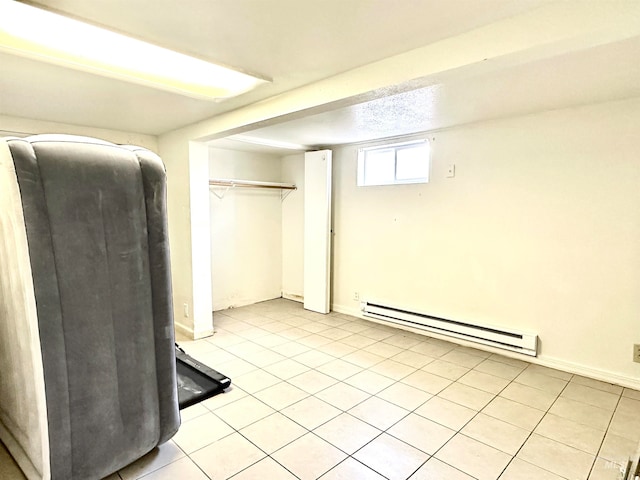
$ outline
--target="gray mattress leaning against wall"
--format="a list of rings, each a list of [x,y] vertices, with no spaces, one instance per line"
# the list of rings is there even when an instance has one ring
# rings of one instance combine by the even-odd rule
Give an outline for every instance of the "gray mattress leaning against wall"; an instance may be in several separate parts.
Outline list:
[[[1,194],[0,245],[0,374],[0,437],[29,478],[76,479],[99,479],[113,473],[169,439],[179,428],[166,209],[166,179],[164,167],[158,155],[141,148],[117,145],[90,138],[61,135],[39,135],[22,139],[12,138],[0,140],[0,190]]]

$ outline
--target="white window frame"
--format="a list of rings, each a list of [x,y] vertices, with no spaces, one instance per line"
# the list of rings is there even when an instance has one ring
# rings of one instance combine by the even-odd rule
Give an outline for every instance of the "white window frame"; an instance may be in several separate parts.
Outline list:
[[[397,152],[404,149],[417,147],[430,146],[427,139],[421,139],[404,142],[372,146],[358,149],[357,179],[357,186],[373,186],[390,185],[411,184],[428,183],[431,164],[430,148],[428,151],[426,160],[427,164],[426,176],[407,179],[397,179]],[[382,150],[394,150],[394,178],[389,178],[379,182],[371,183],[365,183],[366,178],[365,174],[366,164],[366,158],[369,152],[381,151]]]

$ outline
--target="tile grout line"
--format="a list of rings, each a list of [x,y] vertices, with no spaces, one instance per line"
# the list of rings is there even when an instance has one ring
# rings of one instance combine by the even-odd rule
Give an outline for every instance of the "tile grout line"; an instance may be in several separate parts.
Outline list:
[[[331,378],[336,380],[336,383],[326,387],[323,389],[313,394],[309,394],[309,392],[304,392],[308,394],[305,398],[293,403],[284,408],[287,408],[300,402],[311,397],[314,397],[319,393],[330,388],[338,383],[341,383],[348,379],[365,371],[368,371],[371,367],[383,362],[384,361],[389,359],[390,358],[386,358],[371,366],[366,368],[352,363],[352,365],[354,365],[362,369],[361,370],[361,371],[348,377],[343,380],[335,379],[335,377],[331,377]],[[322,426],[336,418],[337,416],[329,419],[316,427],[312,430],[310,430],[306,427],[302,425],[301,425],[294,420],[287,416],[280,410],[276,410],[275,414],[276,413],[279,413],[283,415],[290,420],[299,425],[307,431],[303,436],[309,433],[313,434],[315,436],[321,440],[326,442],[326,440],[316,434],[316,433],[313,431]],[[364,399],[360,402],[352,406],[349,410],[350,410],[363,403],[371,398],[375,397],[378,394],[372,394],[368,392],[362,390],[349,384],[346,384],[358,390],[359,390],[368,395],[368,397]],[[332,447],[336,448],[348,456],[343,460],[340,463],[344,462],[347,458],[352,458],[360,463],[362,463],[357,458],[353,457],[353,454],[348,454],[350,453],[345,452],[337,446],[328,442]],[[358,449],[355,453],[368,445],[376,439],[380,437],[383,433],[386,433],[386,430],[381,430],[379,434],[377,435],[364,445]],[[254,398],[262,403],[265,403],[261,401],[261,400],[254,396],[254,393],[258,393],[261,391],[265,390],[271,387],[265,387],[264,389],[251,393],[246,392]],[[309,367],[310,369],[322,374],[325,375],[323,372],[320,372],[316,369],[319,367],[326,364],[326,363],[330,363],[330,361],[322,364],[318,365],[315,367]],[[297,437],[297,438],[293,440],[285,445],[284,445],[274,452],[272,453],[274,453],[284,448],[297,440],[302,437]],[[405,418],[413,412],[414,411],[408,411],[408,413],[392,425],[391,426],[387,428],[387,430],[400,421]],[[379,342],[380,341],[377,341],[372,344],[355,350],[353,353],[364,350],[364,348],[368,348],[367,347]],[[342,414],[347,414],[352,416],[354,415],[349,414],[347,410],[338,409],[342,412],[338,415],[338,416]],[[365,465],[365,467],[371,469],[385,478],[388,478],[384,476],[384,475],[377,471],[372,469],[370,466]],[[378,430],[380,430],[379,428],[364,421],[360,419],[357,419],[368,425],[372,426]],[[280,383],[286,383],[293,386],[297,388],[300,388],[290,383],[286,380],[280,379],[283,381]],[[339,464],[333,466],[328,470],[321,475],[323,475],[327,473],[334,468]],[[261,419],[260,419],[255,422],[244,427],[242,428],[246,428],[248,426],[258,422],[259,421],[264,419],[265,418]],[[233,427],[231,427],[235,429],[234,430],[245,438],[244,435]],[[314,348],[312,346],[311,350],[313,350],[317,351],[318,347]],[[420,468],[425,463],[429,460],[428,459],[422,464],[417,468]],[[336,359],[342,359],[342,357],[333,357]],[[295,358],[288,357],[286,358],[294,360],[293,359]],[[258,367],[256,368],[262,369],[265,367]],[[270,457],[271,457],[272,459],[271,454],[266,454]],[[399,439],[396,440],[402,441],[404,444],[405,442]],[[348,360],[342,360],[350,363]],[[279,464],[280,464],[277,460],[273,459]],[[407,374],[404,378],[411,374]],[[414,448],[416,448],[412,446],[408,444],[406,444]],[[404,351],[408,350],[408,348],[407,347]],[[296,341],[297,343],[297,340],[293,340],[291,341]],[[396,383],[400,380],[396,381],[394,382]],[[264,452],[264,450],[260,449],[260,450]],[[319,399],[317,399],[321,401],[323,400]],[[256,444],[256,447],[261,448],[257,446]],[[247,340],[245,341],[249,341],[251,340]],[[340,340],[336,340],[334,341],[338,341]],[[323,353],[325,352],[321,352],[319,353]],[[246,439],[250,441],[248,438]],[[304,365],[307,366],[308,368],[308,365]],[[330,377],[330,375],[327,375],[328,376]],[[384,390],[383,388],[381,391]],[[396,404],[391,403],[394,405]],[[415,408],[419,408],[419,405],[418,407]],[[394,438],[396,437],[391,436]],[[414,472],[413,471],[412,476]],[[366,352],[369,353],[371,352]],[[372,372],[375,373],[377,372]],[[391,377],[386,377],[389,378]],[[424,403],[427,401],[423,402]],[[353,417],[356,418],[358,417]]]
[[[366,447],[369,443],[373,442],[376,438],[380,437],[383,433],[387,433],[387,435],[389,435],[399,441],[408,445],[413,448],[417,448],[415,447],[392,435],[386,432],[398,423],[405,419],[406,418],[411,414],[415,412],[415,410],[416,410],[426,403],[432,398],[436,396],[444,390],[444,388],[441,390],[436,394],[431,394],[428,392],[424,392],[431,395],[432,395],[432,397],[419,405],[412,410],[408,411],[408,413],[394,423],[385,430],[381,431],[381,433],[379,434],[364,445],[358,449],[358,451]],[[456,432],[451,438],[455,437],[456,434],[461,433],[462,428],[463,428],[477,416],[480,412],[481,411],[476,411],[476,414],[472,417],[470,418],[468,422],[467,422],[459,429]],[[355,365],[357,366],[363,369],[361,370],[363,371],[367,371],[371,369],[374,366],[386,360],[390,360],[394,357],[388,357],[386,358],[385,358],[379,362],[369,367],[360,367],[360,365]],[[457,349],[457,347],[454,347],[448,352],[443,353],[440,357],[438,357],[425,365],[423,367],[415,369],[415,371],[423,370],[423,368],[427,365],[440,358],[448,353]],[[429,457],[429,458],[419,466],[418,469],[422,467],[430,458],[435,457],[435,455],[437,452],[438,451],[447,444],[450,440],[446,442],[432,455],[430,455],[426,452],[423,452],[430,456]],[[377,397],[378,392],[375,394],[371,394],[368,392],[364,392],[366,393],[370,396],[357,404],[350,408],[354,408],[362,403],[363,403],[373,397]],[[354,352],[351,353],[353,353],[364,350],[366,348],[377,343],[383,342],[383,340],[381,340],[374,342],[374,343],[358,349]],[[439,376],[440,375],[434,374],[432,372],[432,374],[445,379],[451,381],[451,382],[446,388],[450,385],[457,382],[457,380],[452,380],[448,378]],[[400,355],[399,354],[404,352],[411,351],[413,352],[413,350],[409,350],[412,348],[410,347],[405,347],[402,351],[397,353],[396,355]],[[512,381],[505,385],[501,391],[496,394],[494,394],[494,398],[498,396],[500,392],[506,388]],[[342,380],[337,380],[338,382],[339,383],[360,373],[362,373],[363,372],[359,372],[355,374]],[[333,417],[317,427],[315,428],[318,428],[323,425],[334,419],[336,417]],[[490,357],[480,357],[484,359],[477,365],[487,360]],[[322,364],[312,368],[310,369],[315,370],[319,366],[325,365],[323,364]],[[363,422],[366,423],[377,429],[379,428],[374,425],[372,425],[367,422]],[[413,373],[408,374],[401,378],[403,378],[403,379],[412,374],[416,372],[411,372]],[[317,348],[321,348],[321,345],[320,347],[312,348],[310,349],[317,351]],[[310,396],[315,396],[318,393],[320,393],[320,391],[318,392],[316,392],[316,394],[311,394]],[[331,444],[333,447],[337,448],[342,451],[339,447],[336,446]],[[334,384],[322,390],[321,391],[325,390],[336,384]],[[473,370],[475,367],[473,368],[469,368],[468,372]],[[401,382],[401,380],[396,380],[395,383]],[[344,410],[342,410],[343,413],[347,413],[348,415],[348,412]],[[313,433],[317,436],[313,431],[309,431],[309,433]],[[355,460],[355,457],[352,457],[352,453],[350,456],[348,453],[348,456],[354,458]],[[413,347],[417,345],[417,344],[413,345],[411,346]],[[495,448],[488,445],[486,446],[489,446],[491,448]],[[483,444],[485,443],[483,442],[478,442]],[[393,381],[393,378],[389,377],[386,378],[391,378]],[[297,343],[297,339],[292,341],[296,341]],[[419,355],[419,351],[414,353],[418,353]],[[348,359],[343,361],[347,361],[348,363]],[[309,395],[308,397],[304,397],[309,399]],[[295,422],[295,420],[291,419],[291,420]],[[415,471],[411,474],[413,475],[415,472]],[[305,399],[301,399],[300,401],[304,400]],[[455,468],[456,467],[450,466],[453,468]],[[287,357],[291,359],[293,358],[289,357]],[[463,365],[455,364],[461,366]],[[420,390],[424,391],[425,390],[419,389]],[[418,449],[416,449],[420,451],[422,450]],[[330,362],[326,362],[325,364],[328,363]],[[322,372],[317,372],[320,373],[324,373]],[[497,377],[497,376],[495,377],[500,378],[502,377]],[[293,440],[291,443],[296,440]],[[247,340],[245,341],[249,341],[251,340]],[[323,353],[325,352],[321,352],[319,353]],[[370,353],[372,352],[368,352],[366,353]],[[259,367],[257,368],[261,368],[263,367]],[[492,374],[488,374],[486,375],[490,375]],[[332,377],[330,378],[334,378],[336,377]],[[264,389],[268,388],[270,387],[267,387]],[[259,392],[255,392],[253,393],[257,393]],[[296,402],[293,404],[297,403],[299,402]],[[454,402],[452,403],[456,403],[457,404],[458,403]],[[381,391],[384,390],[383,388]],[[391,403],[394,405],[396,404]],[[305,428],[307,427],[302,426]],[[444,426],[447,428],[449,427]],[[284,448],[284,445],[283,447],[280,448]],[[425,355],[423,354],[422,354],[420,355]],[[342,357],[339,358],[342,359]],[[372,373],[377,373],[375,372],[374,372]],[[429,372],[428,372],[426,373],[431,373]],[[491,376],[496,376],[494,375],[493,375]],[[358,388],[356,387],[355,387],[353,388]],[[414,387],[412,388],[417,388],[415,387]],[[470,388],[475,388],[473,387],[472,387]],[[405,408],[403,407],[402,407],[400,408]],[[434,423],[439,423],[437,422],[436,422]],[[445,462],[444,462],[442,463],[447,463]],[[376,473],[381,473],[379,472],[378,472]]]
[[[592,473],[598,458],[604,458],[599,456],[601,450],[603,446],[609,432],[610,427],[616,414],[617,409],[620,404],[622,397],[623,392],[624,394],[624,388],[619,395],[614,409],[610,418],[599,446],[594,458],[594,462],[593,462],[589,471],[588,478],[590,477]]]
[[[480,410],[476,411],[476,414],[471,417],[467,422],[458,429],[454,435],[442,445],[433,453],[432,457],[437,459],[436,454],[443,448],[454,438],[459,434],[466,436],[461,430],[466,427],[469,423],[481,413],[488,404],[488,403]],[[513,381],[511,381],[501,389],[498,393],[494,395],[494,399],[499,396],[499,394],[507,388]],[[497,478],[501,475],[515,457],[515,454],[504,468],[500,474]],[[472,438],[472,440],[477,441],[482,444],[500,451],[500,450],[496,448],[479,441]],[[458,470],[456,467],[447,463],[442,460],[438,459],[440,461]],[[473,476],[467,472],[462,472],[469,476]],[[466,438],[471,438],[470,436]],[[455,401],[454,403],[458,404]],[[505,453],[507,452],[502,452]]]
[[[419,368],[399,362],[406,366],[413,368],[415,370],[411,373],[409,373],[401,377],[392,377],[385,374],[376,372],[371,369],[381,363],[388,360],[397,361],[392,359],[396,356],[406,352],[411,352],[422,355],[428,357],[428,356],[410,349],[420,343],[411,346],[405,347],[407,346],[400,347],[392,343],[386,342],[384,340],[394,335],[391,335],[380,339],[372,338],[359,332],[363,331],[353,332],[349,330],[343,329],[345,332],[349,332],[351,334],[337,339],[336,338],[326,337],[322,335],[322,331],[316,332],[310,332],[305,336],[292,339],[283,336],[278,334],[278,332],[272,332],[268,330],[264,329],[267,333],[263,336],[272,335],[276,335],[286,339],[286,342],[282,343],[299,343],[308,349],[307,351],[315,351],[320,353],[324,353],[334,358],[335,359],[312,367],[307,366],[309,365],[303,364],[310,369],[307,371],[314,371],[319,374],[326,375],[336,381],[333,384],[326,387],[317,392],[310,394],[306,391],[304,392],[308,395],[305,398],[293,403],[292,405],[299,402],[312,397],[316,397],[317,394],[338,384],[343,383],[359,390],[359,388],[345,382],[355,376],[367,371],[375,374],[380,375],[393,381],[393,383],[382,389],[373,394],[364,391],[362,391],[368,395],[368,397],[360,402],[349,408],[349,410],[374,397],[379,398],[378,395],[383,391],[395,385],[400,382],[405,385],[409,385],[403,383],[402,380],[411,375],[419,370],[426,371],[423,370],[425,366],[439,359],[446,354],[446,353],[439,356],[433,359],[428,363]],[[376,353],[365,350],[365,349],[373,346],[379,344],[384,344],[396,347],[397,348],[401,348],[401,351],[396,353],[392,356],[384,355],[378,355],[383,359],[378,362],[372,365],[365,367],[356,364],[352,364],[362,369],[358,372],[341,379],[332,376],[318,370],[318,368],[336,359],[339,359],[349,363],[352,363],[348,360],[344,360],[344,357],[353,353],[359,352],[363,351],[370,354],[377,355]],[[338,356],[332,353],[326,353],[321,351],[324,346],[329,344],[336,343],[345,343],[342,340],[349,337],[355,335],[360,335],[369,339],[374,340],[374,342],[368,345],[361,347],[355,347],[346,343],[344,344],[356,348],[353,352],[347,354],[343,354]],[[416,410],[429,401],[435,396],[437,396],[445,389],[450,385],[457,383],[462,376],[457,379],[453,380],[449,378],[440,376],[436,373],[426,372],[435,375],[441,378],[445,378],[451,382],[448,386],[440,390],[437,394],[433,395],[419,388],[421,391],[433,396],[426,400],[416,407],[411,410],[408,410],[407,414],[390,426],[384,430],[362,447],[363,448],[371,442],[382,435],[382,433],[386,433],[392,437],[414,448],[416,448],[400,439],[398,439],[392,435],[388,433],[388,430],[411,414],[416,412]],[[529,440],[533,434],[535,430],[543,420],[557,401],[564,390],[566,389],[574,375],[572,375],[560,392],[556,395],[554,400],[549,407],[545,410],[543,415],[536,425],[531,431],[525,440],[516,453],[512,457],[510,461],[502,472],[503,474],[504,471],[517,455],[523,447],[525,443]],[[250,363],[258,369],[263,371],[277,378],[280,381],[275,384],[257,391],[250,394],[247,391],[247,394],[251,396],[255,399],[263,403],[260,399],[254,396],[254,394],[281,383],[286,383],[295,387],[300,388],[290,383],[289,382],[290,378],[285,380],[265,370],[269,366],[274,363],[268,364],[263,367],[258,366],[251,362],[247,362]],[[310,345],[298,342],[299,340],[313,335],[322,336],[330,341],[320,345]],[[250,342],[270,352],[277,353],[279,352],[274,351],[275,345],[270,347],[265,346],[253,341],[261,337],[250,338],[246,338],[238,334],[228,330],[228,332],[241,338],[242,338],[242,342],[236,342],[239,343]],[[612,416],[609,420],[605,433],[601,442],[600,447],[601,448],[607,433],[619,404],[620,404],[621,394],[618,394],[618,399],[615,407],[613,411]],[[482,413],[488,404],[479,410],[459,429],[458,429],[454,435],[459,434],[465,435],[461,431],[475,418],[477,417],[479,413]],[[492,357],[493,355],[488,356],[483,358],[483,359],[478,365],[485,362],[485,361],[490,360],[510,366],[516,366],[505,362],[501,362]],[[515,381],[515,378],[508,382],[498,393],[494,394],[493,399],[497,398],[508,386],[514,383],[520,383]],[[467,373],[472,371],[476,371],[490,375],[492,375],[498,378],[502,378],[504,380],[509,380],[504,378],[497,375],[493,375],[492,373],[483,372],[480,370],[475,370],[475,367],[469,369]],[[344,322],[336,325],[329,325],[329,328],[322,330],[324,331],[335,328],[340,329],[342,325],[348,322]],[[439,449],[424,462],[422,464],[418,469],[432,457],[435,457],[435,455],[442,447],[449,442],[445,442]],[[233,353],[228,351],[223,347],[218,347],[231,354],[235,357],[242,360],[247,361]],[[316,437],[321,438],[313,430],[309,430],[303,426],[308,433],[313,433]],[[332,418],[328,420],[320,425],[314,428],[314,430],[327,423],[334,419],[336,417],[332,417]],[[346,413],[350,415],[348,411],[341,408],[337,408],[341,412],[339,415]],[[265,324],[272,323],[276,321],[280,321],[282,323],[286,323],[281,320],[277,320],[266,317],[264,317],[274,321],[265,323]],[[295,357],[286,356],[281,360],[289,359],[295,361]],[[528,362],[528,366],[524,368],[521,372],[526,371],[529,366],[536,365]],[[302,318],[311,322],[316,321],[313,319],[309,319],[305,317],[299,316],[299,318]],[[279,413],[283,415],[282,409],[274,410],[275,413]],[[393,402],[390,403],[403,409],[407,410],[406,408],[398,405]],[[356,458],[351,455],[347,454],[347,458],[353,458],[360,463]],[[291,328],[300,328],[300,325],[291,325]],[[429,343],[428,340],[431,337],[425,336],[425,343]],[[259,323],[258,325],[251,325],[256,328],[261,328]],[[334,468],[342,462],[340,462],[327,471],[329,471]],[[448,351],[453,351],[460,347],[455,347]],[[598,458],[597,453],[594,458],[594,462]],[[553,378],[557,378],[550,375],[542,374]],[[538,388],[523,384],[522,385],[528,386],[532,388]],[[242,320],[237,320],[245,323],[249,323]],[[302,352],[296,355],[296,356],[304,354]],[[234,431],[240,433],[239,431],[234,428]],[[517,400],[513,402],[520,404]],[[476,388],[469,385],[466,385],[472,388]],[[330,443],[333,447],[338,448],[334,445]],[[294,317],[297,315],[293,314],[291,315]],[[489,445],[488,446],[492,448],[496,448]],[[593,469],[593,463],[590,469]],[[368,468],[372,468],[366,465],[364,465]],[[456,401],[452,403],[458,404]],[[293,419],[289,419],[296,423]],[[402,332],[397,334],[402,335]],[[369,425],[371,425],[367,422],[364,422]],[[318,398],[319,401],[323,401],[322,400]],[[478,442],[483,444],[485,442]],[[261,419],[256,421],[257,422],[263,419]],[[410,331],[405,333],[411,333]],[[378,428],[374,425],[373,427]],[[526,406],[526,404],[521,404]],[[539,390],[546,391],[541,389]],[[334,405],[331,406],[335,407]],[[245,438],[245,437],[241,434]]]
[[[528,436],[513,456],[511,461],[507,465],[501,474],[502,475],[506,469],[512,462],[517,456],[527,442],[532,436],[537,428],[544,419],[550,410],[560,397],[562,393],[568,386],[573,375],[572,375],[560,392],[559,392],[554,400],[548,408],[544,412],[544,414],[532,429]],[[531,464],[541,469],[551,473],[560,477],[562,476],[543,467],[538,465]],[[527,463],[531,463],[524,460],[520,459],[521,461],[525,461]],[[534,386],[530,388],[535,388]]]

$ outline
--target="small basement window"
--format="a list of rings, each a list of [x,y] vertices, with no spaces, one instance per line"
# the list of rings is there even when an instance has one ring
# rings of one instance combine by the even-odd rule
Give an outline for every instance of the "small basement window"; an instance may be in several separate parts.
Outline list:
[[[427,140],[408,142],[359,149],[358,157],[357,186],[363,186],[421,183],[428,183],[430,166],[430,147]]]

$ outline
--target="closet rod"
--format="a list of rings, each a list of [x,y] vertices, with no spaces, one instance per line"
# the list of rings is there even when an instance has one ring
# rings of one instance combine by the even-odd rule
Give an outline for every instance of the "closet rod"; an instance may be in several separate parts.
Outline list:
[[[259,188],[275,188],[283,190],[295,190],[298,188],[293,184],[272,182],[250,181],[246,180],[224,179],[212,179],[208,181],[210,186],[242,187]]]

